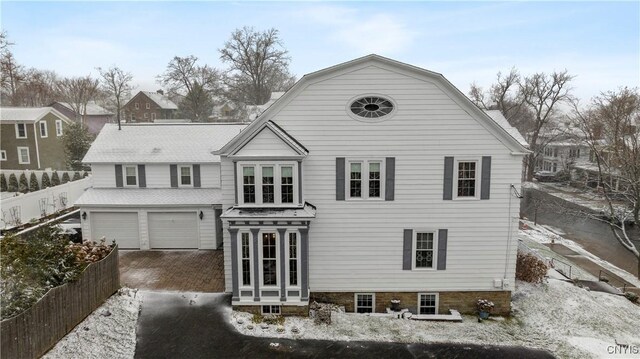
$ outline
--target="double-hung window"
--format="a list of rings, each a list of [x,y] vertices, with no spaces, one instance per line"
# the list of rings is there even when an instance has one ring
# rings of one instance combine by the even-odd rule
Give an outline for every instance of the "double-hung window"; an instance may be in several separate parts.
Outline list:
[[[179,183],[180,187],[191,187],[192,185],[192,166],[188,165],[189,166],[179,166],[180,174],[180,179]]]
[[[30,164],[30,157],[29,148],[27,147],[17,147],[18,153],[18,163],[21,164]]]
[[[382,174],[383,166],[383,162],[380,160],[353,160],[348,162],[348,169],[347,190],[350,199],[378,199],[382,198],[383,188]]]
[[[413,269],[431,269],[435,268],[436,238],[435,231],[415,231],[414,237],[413,254]]]
[[[124,173],[125,179],[124,177],[124,182],[126,186],[136,186],[137,184],[137,167],[135,166],[124,166]]]
[[[0,150],[0,160],[5,161],[7,160],[7,157],[6,150]]]
[[[241,246],[240,250],[241,254],[242,286],[251,286],[251,246],[250,233],[244,231],[241,235]]]
[[[437,294],[424,294],[422,293],[418,295],[418,314],[437,314],[437,307],[438,301]]]
[[[20,139],[24,139],[27,138],[27,133],[26,124],[22,123],[16,123],[15,126],[16,134],[16,138]]]
[[[63,135],[63,129],[62,120],[56,120],[55,123],[56,132],[56,136],[60,137],[61,136]]]
[[[263,285],[268,286],[278,286],[277,275],[277,248],[276,233],[262,233],[262,269]]]
[[[267,163],[263,164],[249,163],[239,163],[238,170],[239,179],[237,185],[240,205],[258,205],[262,204],[271,205],[280,205],[282,206],[295,204],[298,197],[296,173],[298,169],[296,163]]]
[[[45,121],[42,121],[37,124],[39,124],[40,136],[42,138],[46,138],[48,137],[47,124]]]
[[[289,286],[298,286],[298,250],[297,233],[292,232],[288,234],[289,264]]]
[[[355,313],[373,313],[375,306],[375,295],[372,293],[356,293],[355,296]]]
[[[479,182],[478,173],[478,161],[465,161],[461,160],[457,162],[456,181],[456,190],[457,198],[473,198],[477,197],[478,190],[476,189]]]

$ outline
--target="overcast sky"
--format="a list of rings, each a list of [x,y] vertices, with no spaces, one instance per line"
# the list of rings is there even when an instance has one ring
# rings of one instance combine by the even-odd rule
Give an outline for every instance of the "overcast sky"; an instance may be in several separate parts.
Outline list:
[[[443,3],[437,2],[345,2],[223,2],[10,2],[2,0],[0,4],[2,28],[8,32],[17,61],[25,66],[54,70],[64,76],[96,74],[95,67],[107,67],[114,64],[134,74],[134,81],[140,91],[159,89],[154,77],[163,72],[172,56],[196,55],[203,63],[222,68],[218,52],[234,29],[247,25],[260,29],[277,28],[291,56],[291,71],[298,76],[371,53],[375,53],[441,73],[466,94],[472,81],[484,86],[491,84],[498,70],[507,71],[515,65],[524,74],[566,69],[577,77],[573,83],[576,95],[583,99],[623,86],[640,86],[640,2],[500,2]]]

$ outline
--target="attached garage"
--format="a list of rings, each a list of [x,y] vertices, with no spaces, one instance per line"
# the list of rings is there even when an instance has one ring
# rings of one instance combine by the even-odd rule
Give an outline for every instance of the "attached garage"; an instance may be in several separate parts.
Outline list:
[[[148,212],[149,240],[149,247],[152,249],[195,249],[199,248],[199,240],[198,217],[197,212]]]
[[[103,237],[105,237],[109,243],[114,239],[121,249],[140,249],[140,244],[138,218],[137,212],[91,212],[91,229],[92,239],[97,241]]]

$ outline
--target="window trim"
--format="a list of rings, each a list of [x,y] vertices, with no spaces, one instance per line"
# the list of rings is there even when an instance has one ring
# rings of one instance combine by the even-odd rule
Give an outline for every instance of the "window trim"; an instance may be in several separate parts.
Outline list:
[[[27,139],[28,137],[27,124],[25,123],[16,123],[15,125],[15,129],[16,139]],[[19,133],[19,127],[20,125],[24,126],[24,136],[20,136]]]
[[[385,121],[390,119],[394,117],[397,112],[398,105],[394,98],[387,94],[373,93],[364,93],[355,96],[351,98],[346,102],[345,106],[345,110],[350,117],[355,120],[360,122],[369,123],[376,123]],[[388,101],[392,103],[393,107],[392,111],[386,115],[375,118],[368,118],[359,116],[355,114],[351,111],[351,105],[356,101],[366,97],[376,97],[381,98]]]
[[[345,200],[350,201],[385,201],[386,181],[385,174],[386,176],[386,162],[384,158],[368,158],[364,159],[360,158],[347,158],[345,161]],[[370,163],[380,163],[380,197],[369,197],[369,175]],[[361,163],[361,169],[362,197],[352,197],[350,189],[351,175],[351,163]]]
[[[28,146],[17,146],[18,158],[18,163],[21,164],[30,164],[30,151]],[[22,160],[22,155],[21,151],[22,149],[26,149],[27,156],[27,160],[26,162]]]
[[[63,134],[63,127],[62,120],[57,120],[55,121],[56,131],[56,135],[57,137],[61,137]]]
[[[237,244],[239,256],[238,257],[239,274],[238,277],[239,288],[246,289],[253,289],[254,281],[255,277],[254,268],[254,259],[253,238],[252,233],[248,230],[242,230],[238,232],[238,237],[239,239]],[[243,270],[242,263],[243,259],[242,246],[242,235],[247,233],[249,240],[249,274],[250,272],[249,283],[248,285],[243,284]]]
[[[278,316],[282,314],[281,305],[274,305],[264,304],[262,305],[261,306],[261,314],[264,315],[278,315]],[[265,312],[265,307],[269,308],[269,313]],[[279,308],[276,310],[279,312],[275,313],[273,311],[274,307],[275,308]]]
[[[291,288],[296,289],[301,288],[301,272],[300,239],[301,237],[298,230],[290,230],[285,231],[285,238],[282,240],[285,240],[285,251],[286,263],[285,268],[286,284],[287,288]],[[290,257],[290,234],[296,234],[296,248],[297,280],[297,285],[290,284],[290,266],[289,266],[291,258]]]
[[[264,206],[275,207],[299,207],[299,199],[301,194],[299,192],[298,161],[275,161],[265,162],[237,161],[237,175],[236,188],[238,195],[238,206],[249,207],[260,207]],[[274,167],[274,203],[264,203],[262,196],[262,167]],[[281,167],[292,167],[293,183],[293,202],[289,203],[282,203],[282,182]],[[254,167],[254,184],[255,202],[244,203],[244,195],[243,172],[246,167]]]
[[[137,165],[122,165],[123,169],[122,173],[123,177],[123,187],[137,187],[139,186],[138,175],[138,170]],[[128,167],[134,168],[135,174],[134,178],[135,176],[136,183],[132,185],[127,184],[127,168],[130,168]]]
[[[435,315],[439,314],[439,309],[438,311],[439,305],[439,293],[429,292],[425,292],[421,293],[417,293],[417,314],[420,315]],[[435,297],[435,313],[433,314],[424,314],[420,313],[421,307],[421,296],[423,296],[424,295],[434,295]]]
[[[179,165],[177,166],[178,170],[178,187],[188,188],[192,188],[194,187],[193,182],[194,182],[193,169],[193,165]],[[190,184],[182,184],[182,174],[181,169],[184,168],[189,168],[190,174],[189,176],[190,180]]]
[[[466,200],[480,200],[481,179],[482,169],[482,163],[481,158],[475,157],[463,157],[454,159],[453,178],[453,200],[465,201]],[[475,177],[475,196],[458,196],[458,181],[459,163],[462,162],[476,162]]]
[[[258,255],[259,263],[260,287],[262,289],[276,289],[280,290],[281,281],[280,274],[280,264],[281,258],[280,247],[279,243],[280,243],[279,233],[275,230],[263,230],[259,231],[258,237],[259,243],[259,251]],[[263,253],[264,253],[263,249],[264,245],[263,240],[263,234],[269,234],[272,233],[275,235],[276,265],[276,284],[271,285],[264,285],[264,264],[263,262],[264,258]]]
[[[415,271],[437,271],[437,264],[438,260],[437,256],[438,252],[438,236],[439,230],[430,228],[416,228],[418,229],[413,229],[411,259],[411,269]],[[433,233],[433,260],[432,267],[417,267],[416,264],[417,237],[418,233]]]
[[[48,138],[48,133],[47,122],[45,121],[40,121],[39,120],[38,125],[40,136],[42,138]],[[43,132],[43,128],[44,130],[44,135]],[[44,128],[43,126],[44,124]]]
[[[358,313],[358,296],[361,295],[371,295],[372,297],[372,308],[371,306],[372,311],[369,313],[375,313],[376,303],[376,296],[374,292],[363,292],[361,293],[354,293],[354,313],[359,314],[368,314],[366,313]]]
[[[139,108],[139,103],[137,102],[133,104],[135,105],[134,106],[137,111]]]
[[[6,150],[0,150],[0,161],[7,161],[7,155]]]
[[[145,109],[150,109],[150,103],[147,102],[145,106]]]

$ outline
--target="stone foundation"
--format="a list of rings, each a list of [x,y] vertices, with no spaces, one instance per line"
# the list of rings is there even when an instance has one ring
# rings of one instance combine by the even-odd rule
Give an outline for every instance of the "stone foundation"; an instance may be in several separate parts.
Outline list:
[[[478,299],[488,299],[495,303],[495,307],[492,313],[499,315],[507,315],[510,313],[511,291],[458,291],[454,292],[438,292],[438,314],[448,314],[450,309],[454,309],[463,314],[476,314],[476,303]],[[385,313],[387,308],[391,306],[390,300],[394,299],[401,299],[400,307],[409,309],[411,312],[416,313],[418,305],[418,292],[375,292],[375,313]],[[310,292],[310,302],[316,301],[317,302],[332,303],[344,306],[346,312],[355,312],[355,292]],[[419,293],[433,293],[435,292],[424,291]],[[369,293],[367,292],[357,292],[360,293]]]
[[[285,305],[281,305],[281,315],[286,316],[300,316],[305,317],[309,315],[309,310],[308,306],[301,306]],[[261,310],[262,306],[260,305],[240,305],[238,306],[233,306],[233,310],[245,312],[253,314],[261,314]]]

